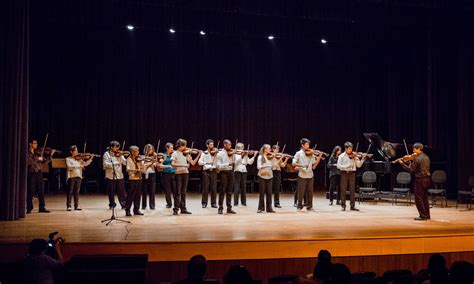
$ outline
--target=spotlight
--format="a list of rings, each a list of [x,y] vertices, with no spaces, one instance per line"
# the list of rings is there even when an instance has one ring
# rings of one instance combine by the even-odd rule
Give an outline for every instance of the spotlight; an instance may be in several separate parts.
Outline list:
[[[128,25],[126,26],[128,30],[134,30],[135,27],[132,25]]]
[[[327,40],[323,38],[322,37],[321,42],[322,44],[326,44],[327,42]]]
[[[273,35],[269,35],[268,38],[269,40],[273,40],[274,38],[274,36]]]
[[[170,28],[169,30],[170,34],[171,32],[172,34],[176,32],[173,28]]]
[[[203,36],[207,34],[202,30],[200,32],[200,35],[204,35]]]

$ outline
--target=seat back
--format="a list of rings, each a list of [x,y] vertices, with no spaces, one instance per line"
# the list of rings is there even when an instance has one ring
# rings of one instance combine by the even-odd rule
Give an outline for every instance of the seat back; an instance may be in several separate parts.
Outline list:
[[[376,177],[377,179],[375,172],[371,171],[367,171],[363,173],[362,178],[362,182],[367,186],[372,186],[376,181]]]
[[[431,178],[432,182],[436,183],[437,184],[445,184],[447,179],[447,176],[445,171],[441,170],[437,170],[432,173]]]
[[[402,172],[398,173],[396,178],[396,182],[403,187],[406,187],[411,181],[411,175],[409,173],[405,172]]]

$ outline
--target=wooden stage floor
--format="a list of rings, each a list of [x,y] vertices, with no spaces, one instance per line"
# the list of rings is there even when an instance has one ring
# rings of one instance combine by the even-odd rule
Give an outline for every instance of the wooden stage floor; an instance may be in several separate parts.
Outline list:
[[[157,195],[157,210],[144,210],[145,216],[124,217],[124,210],[118,210],[118,217],[132,221],[132,224],[116,223],[106,226],[100,221],[111,216],[106,195],[81,195],[81,207],[85,210],[69,212],[65,211],[65,197],[61,195],[46,196],[47,207],[53,212],[41,215],[35,211],[24,219],[12,222],[0,222],[0,260],[18,259],[24,255],[27,243],[34,238],[47,238],[49,232],[58,231],[66,240],[64,251],[66,258],[75,254],[148,253],[150,261],[181,261],[201,252],[210,260],[296,258],[314,257],[318,249],[329,249],[334,256],[359,256],[474,251],[474,210],[468,211],[463,207],[456,209],[452,202],[448,208],[432,207],[432,220],[422,222],[412,220],[417,214],[415,206],[405,204],[393,205],[389,202],[366,202],[358,206],[360,212],[347,211],[342,212],[339,206],[329,206],[327,200],[317,194],[314,199],[315,212],[297,212],[293,205],[293,195],[283,194],[281,200],[283,208],[276,208],[277,213],[257,214],[258,195],[249,193],[247,207],[234,207],[238,215],[217,215],[217,209],[210,208],[202,209],[200,205],[200,195],[188,194],[188,208],[193,215],[172,216],[171,210],[164,207],[164,196]]]

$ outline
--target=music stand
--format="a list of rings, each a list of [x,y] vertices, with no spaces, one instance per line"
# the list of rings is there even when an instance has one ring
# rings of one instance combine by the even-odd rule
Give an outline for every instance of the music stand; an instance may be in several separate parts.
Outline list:
[[[66,169],[67,167],[65,158],[52,158],[51,162],[52,168],[53,169],[57,170],[58,189],[58,191],[61,191],[61,169]]]

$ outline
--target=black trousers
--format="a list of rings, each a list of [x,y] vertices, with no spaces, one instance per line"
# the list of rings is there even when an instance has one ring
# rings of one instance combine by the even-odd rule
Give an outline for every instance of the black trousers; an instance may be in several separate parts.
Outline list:
[[[79,205],[79,194],[81,186],[81,181],[83,180],[79,177],[75,177],[73,178],[69,178],[68,181],[68,185],[67,198],[66,203],[67,207],[71,207],[71,203],[72,195],[74,196],[74,206],[76,209]]]
[[[344,206],[346,205],[346,191],[349,190],[350,194],[350,204],[351,208],[355,207],[355,190],[356,174],[355,170],[350,172],[342,172],[341,174],[340,183],[341,205]]]
[[[230,171],[220,171],[219,174],[220,185],[219,190],[219,209],[223,209],[223,206],[224,198],[225,196],[227,209],[230,210],[232,207],[232,194],[234,182],[234,175],[232,170],[228,170]]]
[[[173,192],[174,204],[174,211],[175,211],[179,210],[177,209],[186,210],[186,197],[188,182],[189,176],[188,172],[184,174],[175,174],[175,178],[176,184],[175,191]]]
[[[39,209],[44,209],[45,207],[44,188],[43,176],[42,172],[40,172],[34,173],[32,172],[27,174],[27,210],[30,211],[33,209],[33,197],[35,193],[37,194],[39,201]]]
[[[202,183],[202,205],[206,205],[208,204],[209,196],[209,191],[211,195],[211,205],[216,205],[217,189],[217,171],[215,170],[205,170],[204,172],[203,170]]]
[[[281,180],[281,171],[274,170],[273,173],[273,179],[272,183],[274,198],[274,204],[276,205],[280,205],[280,198]]]
[[[245,172],[241,172],[235,171],[234,174],[234,205],[238,205],[239,201],[239,194],[241,198],[241,203],[242,205],[246,205],[246,189],[247,173]]]
[[[175,192],[176,183],[175,182],[175,175],[176,174],[172,173],[163,172],[161,176],[161,180],[165,195],[166,203],[168,207],[172,207],[172,201],[171,196],[173,192]]]
[[[106,187],[109,199],[109,207],[114,207],[116,206],[115,199],[115,193],[117,193],[119,202],[123,209],[124,208],[126,207],[126,196],[124,179],[106,179]]]
[[[259,199],[258,210],[265,211],[265,208],[267,212],[273,211],[272,206],[272,192],[273,188],[272,183],[273,179],[264,179],[260,177],[259,178]]]
[[[133,202],[133,211],[134,213],[139,212],[140,206],[140,202],[142,187],[142,180],[129,180],[128,189],[126,200],[126,211],[130,211]]]
[[[155,209],[155,202],[156,182],[156,173],[149,173],[148,175],[148,179],[143,178],[142,195],[142,209],[145,209],[147,205],[147,195],[149,198],[149,208],[151,209]]]
[[[305,196],[306,198],[306,205],[307,209],[312,209],[313,205],[313,196],[314,178],[304,178],[298,177],[297,181],[298,193],[298,203],[297,208],[302,209],[303,207],[303,200]]]
[[[329,196],[330,201],[333,202],[333,197],[335,191],[337,196],[337,201],[340,201],[341,196],[340,191],[340,175],[334,175],[330,177]]]
[[[415,180],[414,190],[415,196],[415,203],[420,216],[420,217],[425,218],[430,218],[430,211],[428,199],[428,190],[431,181],[429,176],[425,177],[416,177]]]

